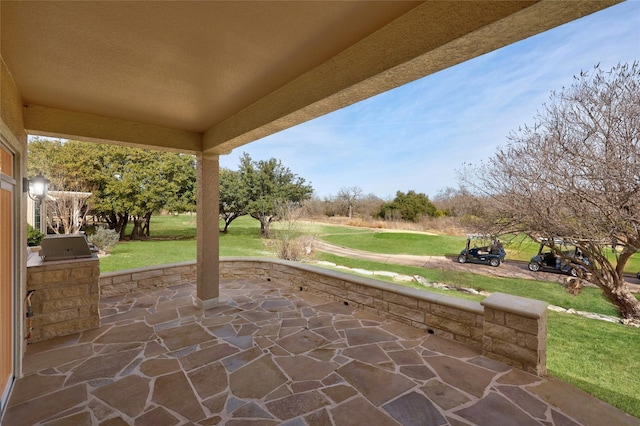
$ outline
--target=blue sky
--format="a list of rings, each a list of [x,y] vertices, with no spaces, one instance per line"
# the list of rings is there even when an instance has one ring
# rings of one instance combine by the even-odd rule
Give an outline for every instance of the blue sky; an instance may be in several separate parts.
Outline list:
[[[605,70],[619,63],[640,60],[640,0],[630,0],[625,2],[408,84],[236,149],[231,154],[220,157],[220,166],[237,170],[241,153],[248,152],[253,160],[264,160],[274,157],[312,185],[318,197],[334,196],[343,187],[360,187],[365,194],[374,194],[384,199],[392,199],[396,192],[414,190],[432,197],[447,186],[459,187],[455,172],[465,163],[476,164],[494,154],[498,146],[505,145],[508,133],[524,124],[531,124],[552,91],[570,85],[574,75],[592,69],[598,62]]]

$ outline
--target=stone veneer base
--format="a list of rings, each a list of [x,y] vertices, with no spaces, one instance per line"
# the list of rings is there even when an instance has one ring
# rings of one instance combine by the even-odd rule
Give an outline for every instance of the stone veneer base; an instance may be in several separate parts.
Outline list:
[[[28,305],[30,301],[32,315],[25,318],[26,337],[28,342],[35,342],[99,327],[100,323],[99,308],[99,280],[100,274],[98,257],[56,261],[42,261],[38,255],[32,255],[29,260],[27,270],[27,288],[28,294],[26,315],[30,315]]]

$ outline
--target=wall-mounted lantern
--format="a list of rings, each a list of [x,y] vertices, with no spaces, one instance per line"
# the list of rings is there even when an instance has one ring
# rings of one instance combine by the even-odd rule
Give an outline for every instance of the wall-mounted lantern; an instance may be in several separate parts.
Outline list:
[[[47,195],[48,189],[48,185],[50,181],[44,177],[40,172],[39,174],[32,178],[31,179],[23,178],[23,192],[27,192],[30,198],[41,202]]]

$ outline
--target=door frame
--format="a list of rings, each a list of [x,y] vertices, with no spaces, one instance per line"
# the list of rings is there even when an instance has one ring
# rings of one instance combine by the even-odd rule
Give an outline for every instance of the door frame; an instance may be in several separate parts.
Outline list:
[[[9,191],[10,195],[10,222],[9,227],[11,231],[10,241],[7,243],[2,241],[3,248],[9,247],[10,256],[8,261],[10,269],[11,294],[10,311],[6,318],[10,318],[10,330],[11,335],[10,340],[11,344],[7,352],[11,358],[10,374],[4,388],[0,388],[0,417],[5,409],[14,383],[17,375],[17,368],[19,364],[19,351],[18,338],[19,334],[18,325],[20,322],[17,318],[21,311],[19,308],[20,290],[19,280],[20,274],[18,263],[20,258],[19,254],[17,241],[20,234],[18,229],[19,217],[19,212],[18,208],[20,204],[18,186],[18,182],[16,178],[18,174],[18,165],[16,152],[10,148],[3,137],[0,137],[0,149],[11,156],[11,176],[4,173],[0,173],[0,190],[5,191]],[[6,379],[2,376],[1,380]]]

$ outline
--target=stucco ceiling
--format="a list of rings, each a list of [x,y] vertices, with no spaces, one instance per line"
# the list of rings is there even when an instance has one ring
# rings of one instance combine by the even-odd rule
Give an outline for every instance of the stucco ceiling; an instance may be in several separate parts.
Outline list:
[[[291,126],[616,3],[612,1],[446,1],[420,2],[390,1],[291,1],[275,2],[253,1],[117,1],[0,1],[1,54],[25,102],[25,126],[33,133],[161,146],[176,149],[222,153],[263,136]]]

